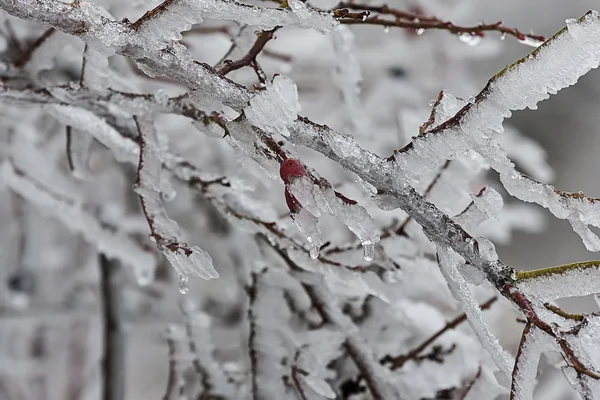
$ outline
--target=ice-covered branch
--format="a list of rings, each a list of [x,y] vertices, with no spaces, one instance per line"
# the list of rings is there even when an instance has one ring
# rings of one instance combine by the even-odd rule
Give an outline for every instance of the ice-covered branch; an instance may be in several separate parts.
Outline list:
[[[187,284],[190,275],[196,275],[204,279],[216,279],[219,275],[212,265],[212,260],[209,254],[197,246],[190,246],[183,241],[183,235],[177,223],[168,217],[162,203],[161,195],[162,191],[160,182],[162,169],[161,159],[159,155],[162,149],[156,130],[152,122],[142,117],[134,118],[140,134],[140,150],[139,162],[134,190],[139,194],[143,211],[151,231],[151,236],[159,249],[165,256],[178,273],[179,281],[179,288],[182,293],[186,293],[188,289]]]
[[[347,315],[343,314],[336,304],[331,294],[323,284],[319,282],[319,278],[309,273],[302,272],[302,268],[295,263],[283,249],[273,246],[278,255],[283,259],[301,281],[304,289],[310,298],[313,305],[319,313],[324,321],[338,329],[346,335],[344,345],[361,373],[365,378],[370,391],[374,399],[382,400],[387,399],[399,399],[399,393],[389,384],[389,380],[386,376],[387,372],[378,362],[358,328]]]
[[[133,268],[135,274],[140,284],[148,284],[151,277],[154,273],[155,263],[154,255],[149,252],[134,240],[121,232],[109,228],[100,223],[97,219],[84,210],[81,206],[71,199],[53,191],[42,183],[27,175],[22,171],[12,165],[9,161],[5,161],[1,167],[2,182],[15,192],[40,209],[44,213],[58,219],[66,226],[74,231],[82,234],[86,240],[96,247],[100,253],[105,254],[108,258],[117,259]]]
[[[280,8],[273,8],[240,3],[234,0],[166,0],[144,15],[131,25],[134,29],[162,40],[181,40],[180,32],[188,30],[195,24],[203,22],[204,18],[219,20],[231,20],[257,27],[264,30],[270,30],[278,26],[297,25],[303,28],[315,29],[323,33],[327,33],[339,23],[329,13],[310,9],[303,3],[294,1],[290,3],[291,11]]]
[[[448,331],[454,329],[463,322],[467,320],[467,313],[463,313],[447,323],[447,324],[417,346],[412,349],[405,354],[393,357],[391,356],[387,356],[381,359],[382,364],[389,364],[391,369],[393,370],[401,368],[409,360],[414,359],[441,336]],[[480,310],[488,310],[498,298],[495,296],[480,305]]]

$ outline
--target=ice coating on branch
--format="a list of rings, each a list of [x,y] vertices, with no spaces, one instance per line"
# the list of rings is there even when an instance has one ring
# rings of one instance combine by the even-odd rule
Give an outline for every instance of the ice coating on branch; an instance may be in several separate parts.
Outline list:
[[[160,5],[153,10],[146,13],[138,22],[137,30],[150,41],[164,42],[177,41],[182,39],[181,32],[190,30],[194,24],[199,24],[203,22],[203,16],[206,16],[207,12],[202,6],[216,3],[210,1],[184,0],[176,0],[168,2],[166,6]]]
[[[580,296],[584,296],[597,293],[600,286],[600,262],[590,261],[573,264],[570,264],[568,269],[559,267],[552,268],[546,273],[535,276],[527,276],[519,279],[516,285],[519,290],[526,293],[530,293],[533,298],[541,303],[569,297]]]
[[[310,245],[310,257],[313,259],[317,259],[319,254],[320,248],[324,243],[318,225],[318,218],[316,217],[305,208],[301,208],[298,212],[291,213],[291,217],[298,229],[306,238]]]
[[[271,158],[267,158],[261,150],[260,145],[256,140],[256,135],[255,128],[244,119],[227,122],[227,128],[234,145],[242,151],[247,156],[256,162],[267,175],[272,178],[276,178],[280,167],[279,163],[275,160]]]
[[[156,261],[153,255],[144,249],[135,241],[120,232],[101,226],[96,217],[84,211],[80,204],[75,203],[53,192],[41,182],[37,182],[19,172],[8,162],[4,162],[1,167],[2,180],[7,186],[40,209],[41,212],[59,220],[70,229],[81,234],[90,243],[109,258],[116,259],[133,268],[134,273],[140,285],[148,285],[153,279]]]
[[[205,279],[218,279],[219,275],[212,265],[212,260],[209,254],[197,246],[190,247],[184,240],[184,235],[177,223],[168,217],[162,203],[161,192],[162,163],[159,157],[159,137],[154,125],[151,121],[136,117],[136,121],[140,133],[141,147],[137,177],[134,189],[140,196],[143,208],[151,230],[151,236],[154,240],[158,248],[165,256],[178,274],[180,282],[180,291],[183,293],[187,292],[187,283],[189,275],[195,275]]]
[[[271,133],[278,133],[284,136],[290,136],[287,126],[295,121],[300,110],[300,105],[298,101],[298,94],[296,84],[289,78],[282,75],[277,75],[271,82],[267,82],[266,90],[258,92],[250,101],[250,106],[244,108],[244,112],[247,119],[252,125]]]
[[[90,111],[80,108],[72,106],[56,104],[50,104],[45,107],[49,114],[53,116],[64,124],[88,133],[95,137],[101,143],[110,149],[113,153],[117,161],[135,163],[139,153],[139,147],[133,140],[124,137],[111,126],[106,121]]]
[[[511,373],[514,363],[514,359],[503,349],[485,321],[481,310],[478,303],[475,298],[469,284],[459,271],[458,267],[462,263],[459,256],[450,249],[445,248],[441,246],[437,246],[440,270],[444,276],[453,295],[460,303],[468,319],[470,325],[480,340],[483,346],[490,354],[500,371],[500,383],[504,385],[508,385],[511,379]]]
[[[333,399],[337,397],[329,384],[325,379],[331,374],[327,367],[330,362],[341,354],[341,349],[345,336],[343,332],[338,331],[327,328],[308,332],[301,338],[304,345],[299,355],[295,366],[307,372],[298,375],[303,385],[308,387],[321,396]]]
[[[292,11],[285,10],[280,8],[265,7],[240,3],[234,0],[176,0],[170,2],[165,6],[159,6],[136,22],[138,29],[151,40],[169,41],[181,39],[180,32],[190,30],[193,24],[201,23],[206,18],[216,20],[227,20],[249,25],[265,30],[269,30],[279,26],[295,25],[309,29],[314,29],[322,33],[328,33],[339,23],[328,13],[310,9],[298,0],[288,3]]]
[[[82,83],[93,90],[104,90],[109,87],[112,80],[112,77],[110,73],[108,57],[114,52],[108,49],[100,43],[95,43],[93,44],[86,44],[83,55],[82,78]]]
[[[537,382],[536,378],[538,371],[538,366],[541,354],[545,350],[544,346],[545,338],[543,337],[544,333],[538,331],[537,327],[525,328],[524,337],[519,348],[514,371],[513,382],[511,390],[513,400],[529,400],[533,399],[534,390]]]
[[[287,373],[286,367],[279,362],[288,355],[286,348],[288,342],[294,335],[287,323],[281,323],[288,320],[290,312],[285,306],[282,291],[276,283],[284,277],[272,270],[264,270],[253,273],[249,287],[249,346],[253,351],[252,369],[255,376],[253,383],[253,390],[258,394],[258,398],[273,399],[284,399],[288,397],[282,377]],[[272,384],[266,385],[259,385],[264,380]]]
[[[199,310],[195,310],[192,304],[185,302],[182,306],[186,320],[186,326],[189,336],[187,339],[193,341],[195,352],[194,356],[206,372],[205,380],[210,384],[211,388],[210,393],[230,397],[235,396],[232,386],[224,372],[222,367],[214,356],[216,349],[210,329],[212,324],[211,317],[207,314]]]
[[[515,129],[511,127],[506,127],[504,134],[498,137],[498,142],[506,151],[508,156],[524,169],[523,171],[536,180],[547,183],[554,179],[554,172],[546,160],[547,154],[545,150],[537,142],[530,138],[521,134]]]
[[[580,196],[575,196],[556,191],[552,186],[539,183],[519,173],[495,139],[496,133],[503,132],[502,120],[511,115],[511,110],[519,110],[528,107],[535,109],[536,104],[563,88],[574,84],[578,78],[600,63],[600,45],[596,39],[600,33],[600,24],[597,12],[590,12],[580,19],[569,21],[568,28],[561,31],[545,44],[534,50],[533,54],[511,65],[491,79],[484,90],[464,107],[459,114],[441,125],[414,139],[410,146],[395,154],[396,168],[406,174],[398,174],[398,181],[414,184],[429,169],[448,159],[456,158],[469,149],[477,151],[493,169],[499,172],[503,184],[510,194],[522,200],[537,203],[547,208],[557,217],[570,220],[589,250],[600,251],[600,241],[585,225],[600,227],[600,210],[596,202]]]
[[[334,52],[336,59],[336,64],[333,76],[333,81],[341,93],[345,107],[345,111],[351,123],[352,131],[355,135],[364,136],[368,134],[369,126],[369,118],[360,100],[360,84],[362,80],[360,65],[354,51],[354,36],[350,28],[344,25],[338,25],[331,35]]]
[[[503,206],[503,201],[501,195],[492,187],[487,186],[483,188],[478,194],[471,194],[472,202],[465,210],[455,217],[453,219],[463,227],[469,233],[474,234],[481,223],[499,214]]]
[[[380,241],[380,231],[377,225],[365,208],[351,201],[340,198],[332,188],[324,182],[320,185],[315,184],[307,177],[300,178],[292,180],[288,185],[290,192],[300,203],[304,209],[306,209],[317,218],[323,213],[334,216],[358,237],[364,249],[364,257],[366,261],[372,261],[374,254],[374,245]]]

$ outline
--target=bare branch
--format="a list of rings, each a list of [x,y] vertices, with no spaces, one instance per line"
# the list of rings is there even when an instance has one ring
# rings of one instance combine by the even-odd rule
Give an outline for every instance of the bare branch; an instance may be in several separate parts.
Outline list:
[[[466,34],[483,37],[485,32],[499,32],[504,36],[509,35],[514,37],[521,41],[531,40],[540,44],[546,40],[544,36],[523,33],[516,29],[507,27],[500,21],[492,24],[480,24],[473,26],[458,26],[449,21],[444,21],[436,17],[422,15],[407,11],[390,8],[388,5],[378,6],[356,3],[348,3],[342,2],[336,6],[334,12],[336,17],[339,18],[341,23],[346,24],[379,25],[389,27],[396,27],[412,29],[422,32],[429,29],[444,30],[454,34]],[[348,9],[360,10],[368,12],[375,12],[381,15],[386,15],[393,16],[394,20],[383,19],[378,16],[366,17],[370,14],[354,13],[350,13]]]
[[[454,329],[463,322],[466,321],[467,317],[465,313],[462,314],[449,322],[434,334],[405,354],[393,357],[389,356],[389,355],[382,358],[380,362],[384,364],[390,364],[390,369],[395,370],[401,368],[408,361],[414,359],[441,336],[449,330]],[[496,295],[480,305],[481,310],[489,309],[497,299]]]

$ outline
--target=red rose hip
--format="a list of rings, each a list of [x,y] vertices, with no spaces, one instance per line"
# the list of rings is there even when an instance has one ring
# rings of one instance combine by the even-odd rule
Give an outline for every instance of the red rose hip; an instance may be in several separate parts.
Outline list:
[[[280,176],[283,181],[287,184],[291,183],[292,180],[308,175],[307,171],[303,165],[298,159],[288,158],[281,163],[280,170]]]

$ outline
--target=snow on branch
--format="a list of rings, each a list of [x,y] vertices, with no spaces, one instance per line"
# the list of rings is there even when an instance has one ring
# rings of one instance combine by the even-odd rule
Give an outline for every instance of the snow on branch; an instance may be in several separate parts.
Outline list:
[[[161,150],[158,135],[154,126],[153,122],[137,116],[135,120],[140,134],[140,152],[138,168],[134,190],[139,194],[143,211],[151,231],[151,236],[160,251],[164,254],[178,274],[179,280],[179,289],[183,294],[188,291],[187,283],[190,275],[196,275],[204,279],[218,279],[219,275],[212,265],[212,260],[209,254],[197,246],[190,246],[183,241],[183,234],[177,223],[168,217],[162,203],[161,194],[161,181],[162,164],[158,154]]]
[[[556,217],[569,220],[574,229],[581,237],[588,250],[600,252],[600,240],[586,225],[600,227],[600,211],[597,200],[578,193],[562,192],[547,184],[540,183],[517,171],[494,137],[503,130],[502,120],[511,115],[511,110],[519,110],[528,107],[535,110],[537,103],[562,89],[575,83],[579,77],[600,64],[600,46],[592,39],[600,34],[600,25],[598,13],[590,12],[578,20],[568,20],[565,27],[529,55],[510,65],[490,79],[486,87],[454,116],[439,126],[429,130],[416,138],[392,157],[400,169],[408,172],[408,182],[414,182],[428,169],[467,150],[472,149],[479,153],[491,167],[500,173],[500,178],[510,194],[522,200],[539,204],[549,209]]]
[[[591,294],[598,293],[600,285],[600,261],[588,261],[535,270],[518,272],[516,275],[517,280],[516,285],[522,292],[530,294],[536,302],[543,303],[563,298],[578,296],[585,296]]]
[[[291,10],[243,4],[233,0],[165,0],[132,24],[132,27],[141,33],[157,40],[178,40],[182,39],[180,32],[190,30],[193,24],[201,23],[205,18],[217,20],[230,20],[257,27],[263,30],[270,30],[279,26],[297,25],[303,28],[314,29],[322,33],[329,33],[338,23],[329,12],[313,10],[300,1],[293,0],[288,3]]]
[[[78,204],[71,199],[54,192],[48,187],[13,166],[11,162],[5,160],[1,166],[2,172],[2,182],[15,192],[40,209],[41,212],[59,220],[66,226],[76,232],[81,233],[86,240],[97,248],[100,253],[105,254],[108,258],[117,259],[127,265],[131,266],[140,285],[148,285],[153,279],[156,260],[152,253],[145,249],[133,239],[119,231],[103,225],[92,215],[87,212]]]

